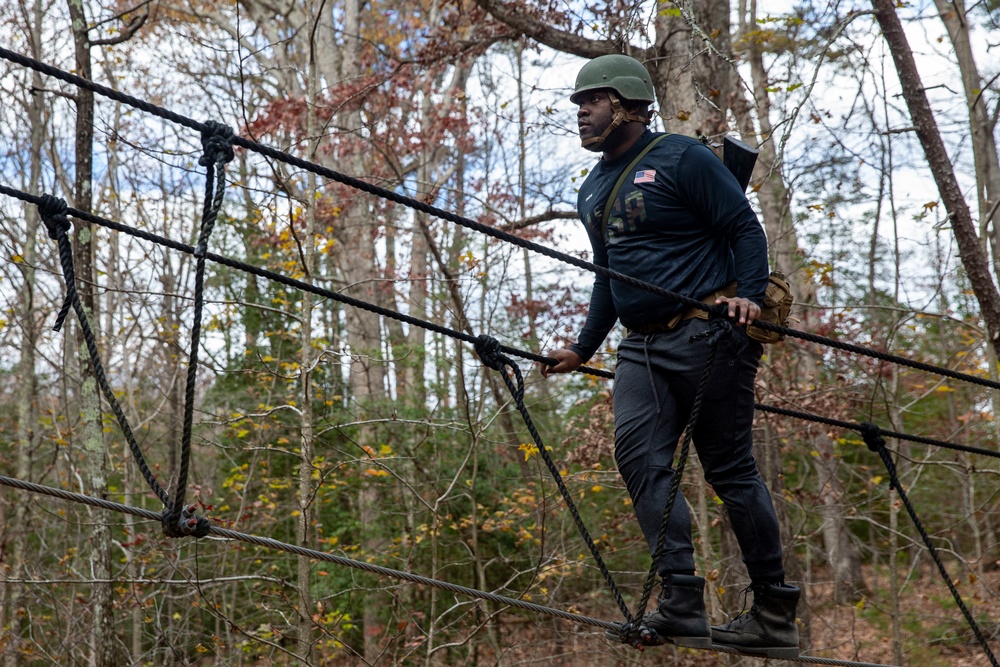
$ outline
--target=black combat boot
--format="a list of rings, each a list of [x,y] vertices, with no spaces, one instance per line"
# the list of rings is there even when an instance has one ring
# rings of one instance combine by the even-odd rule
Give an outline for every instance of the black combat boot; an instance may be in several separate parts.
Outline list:
[[[657,644],[672,643],[678,646],[701,648],[710,648],[712,643],[710,627],[704,601],[704,592],[705,580],[701,577],[689,575],[669,574],[663,581],[662,589],[658,599],[657,608],[644,617],[644,624],[657,635]]]
[[[751,653],[762,654],[770,658],[796,658],[799,654],[796,608],[800,593],[800,588],[784,584],[755,584],[750,587],[755,597],[752,607],[724,625],[712,627],[712,639],[716,644]]]
[[[642,641],[643,644],[656,646],[671,643],[679,646],[699,648],[710,648],[712,643],[711,630],[704,602],[704,590],[705,580],[701,577],[687,575],[671,574],[664,578],[656,609],[643,617],[643,624],[655,633],[653,637]],[[607,638],[614,641],[621,641],[619,634],[610,630],[605,633]]]

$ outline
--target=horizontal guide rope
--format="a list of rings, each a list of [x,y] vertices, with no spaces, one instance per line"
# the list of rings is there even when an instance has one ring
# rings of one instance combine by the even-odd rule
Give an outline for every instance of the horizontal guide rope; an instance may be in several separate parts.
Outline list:
[[[292,278],[237,260],[211,252],[204,252],[205,258],[217,263],[304,291],[397,320],[411,325],[417,326],[473,344],[477,343],[478,337],[457,330],[378,306],[362,300]],[[191,255],[195,254],[196,247],[73,208],[67,206],[66,215]],[[0,184],[0,193],[31,204],[39,205],[43,198]],[[505,353],[542,363],[555,361],[541,355],[505,346],[500,347]],[[608,371],[595,371],[595,373],[606,373]]]
[[[362,300],[281,275],[275,272],[207,251],[204,256],[211,261],[279,283],[385,316],[475,345],[479,339],[469,334],[374,305]],[[67,207],[66,213],[79,219],[175,250],[193,255],[195,247],[92,214]],[[849,430],[860,431],[862,427],[857,423],[823,417],[815,414],[755,403],[755,408],[760,411],[801,419]],[[884,435],[898,439],[987,456],[1000,458],[1000,452],[900,432],[883,430]],[[37,206],[43,198],[0,184],[0,193]],[[505,353],[541,363],[555,361],[541,355],[502,345],[500,349]],[[595,369],[583,366],[578,371],[597,377],[613,379],[614,373],[604,369]]]
[[[896,431],[885,430],[880,428],[879,433],[884,436],[907,441],[997,458],[1000,458],[1000,451],[991,450],[949,442],[922,436],[918,436]],[[759,403],[755,403],[755,408],[760,411],[810,421],[843,429],[861,432],[866,428],[864,424],[829,418],[810,413],[786,409]]]
[[[619,624],[458,585],[451,583],[318,551],[260,536],[240,532],[212,525],[209,531],[209,535],[297,555],[414,583],[433,587],[471,597],[547,615],[578,623],[616,632]],[[0,485],[94,507],[131,515],[157,522],[163,517],[161,513],[90,496],[0,475]],[[892,667],[882,664],[847,661],[809,656],[799,656],[782,660],[821,665],[841,665],[847,667]],[[726,647],[713,646],[712,651],[742,654]]]
[[[574,257],[398,193],[338,172],[279,150],[239,136],[232,136],[233,144],[359,190],[431,215],[503,241],[645,291],[706,312],[713,312],[714,307],[693,298],[655,286],[622,273]],[[209,129],[209,125],[70,73],[19,53],[0,47],[0,57],[10,61],[175,123],[203,133]],[[994,389],[1000,389],[999,382],[851,344],[766,322],[755,322],[759,328],[810,342]],[[546,359],[541,362],[551,364],[554,360]]]

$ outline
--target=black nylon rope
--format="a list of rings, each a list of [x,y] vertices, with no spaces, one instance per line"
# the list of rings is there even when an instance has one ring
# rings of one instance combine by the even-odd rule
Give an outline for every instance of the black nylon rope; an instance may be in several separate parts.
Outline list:
[[[206,258],[216,263],[348,305],[359,308],[415,326],[421,327],[475,345],[477,338],[466,333],[378,306],[334,291],[321,288],[244,262],[206,251]],[[193,255],[195,247],[66,206],[66,214],[79,219],[175,250]],[[1000,452],[901,432],[882,430],[883,434],[894,438],[981,455],[1000,458]],[[757,410],[796,418],[850,430],[861,431],[858,423],[824,417],[811,413],[791,410],[759,403],[754,403]],[[0,193],[25,202],[41,206],[49,195],[36,196],[0,184]],[[527,351],[501,345],[503,353],[542,363],[554,364],[556,360]],[[578,371],[596,377],[614,379],[614,372],[582,366]]]
[[[207,520],[194,514],[195,506],[185,507],[186,486],[190,467],[193,420],[204,297],[205,260],[208,242],[218,217],[223,200],[225,180],[224,165],[235,158],[231,140],[233,133],[232,128],[210,120],[202,134],[203,154],[198,163],[206,168],[205,191],[203,205],[203,211],[197,244],[194,250],[196,261],[193,320],[185,389],[185,395],[178,472],[175,495],[171,503],[164,512],[162,524],[163,533],[171,537],[206,536],[210,525]]]
[[[995,381],[946,368],[913,360],[897,355],[886,353],[822,336],[792,329],[768,322],[756,320],[753,326],[779,333],[802,340],[880,360],[955,379],[977,385],[1000,390],[1000,382]]]
[[[582,260],[489,226],[308,161],[287,153],[235,135],[232,140],[233,144],[359,190],[456,224],[472,230],[636,288],[706,312],[710,306],[698,300],[642,281],[628,275]],[[202,132],[207,129],[207,125],[164,108],[114,90],[0,46],[0,57],[175,123]],[[968,374],[812,334],[766,322],[759,321],[754,324],[762,329],[865,356],[991,388],[1000,389],[1000,383]],[[542,363],[554,364],[554,360],[543,358]]]
[[[57,241],[61,266],[66,290],[66,295],[54,328],[57,332],[61,327],[71,306],[76,313],[90,358],[96,381],[116,418],[131,452],[144,479],[163,504],[168,505],[170,501],[167,493],[158,482],[147,464],[126,417],[109,384],[101,361],[94,334],[89,323],[89,318],[77,294],[72,248],[67,231],[72,227],[65,215],[68,208],[64,200],[47,196],[40,199],[38,207],[41,218],[47,229],[50,238]]]
[[[898,477],[896,467],[888,450],[880,428],[870,423],[863,423],[861,433],[869,450],[879,455],[886,469],[890,479],[890,490],[895,489],[936,565],[940,574],[986,655],[993,667],[1000,666],[979,626],[968,609],[954,584],[929,536],[918,517]]]
[[[619,624],[458,585],[410,573],[309,549],[268,538],[239,532],[212,525],[208,534],[215,536],[314,559],[379,575],[428,586],[478,599],[482,599],[517,608],[607,630],[617,630]],[[160,521],[161,514],[144,509],[0,475],[0,485],[94,507],[131,515],[153,521]],[[809,656],[799,656],[782,660],[802,663],[848,667],[893,667],[882,664],[848,661]],[[711,651],[741,655],[751,655],[724,646],[713,646]]]
[[[411,325],[421,327],[439,334],[448,336],[474,345],[477,338],[464,332],[395,311],[334,291],[326,289],[249,264],[207,251],[204,258],[219,264],[264,278],[271,281],[304,291]],[[92,214],[66,207],[66,214],[75,218],[110,229],[184,253],[194,255],[196,251],[195,247]],[[502,345],[501,350],[506,354],[549,365],[555,364],[557,360],[534,353]],[[45,197],[34,195],[0,184],[0,193],[25,202],[38,205]],[[579,370],[598,377],[613,378],[613,373],[605,370],[591,369],[584,366]]]
[[[824,417],[814,414],[800,411],[796,411],[764,404],[755,403],[755,407],[758,411],[786,416],[836,427],[846,430],[853,430],[863,434],[865,428],[864,424]],[[1000,458],[1000,452],[993,450],[963,445],[942,440],[895,431],[880,429],[882,435],[902,440],[991,457]]]
[[[504,382],[514,399],[516,407],[529,431],[545,464],[556,483],[559,491],[567,505],[581,535],[595,561],[628,625],[635,624],[622,595],[616,584],[588,530],[557,467],[551,457],[524,403],[524,386],[523,377],[519,367],[514,361],[504,355],[498,341],[494,338],[483,335],[476,339],[475,349],[484,365],[499,372]],[[515,379],[511,380],[511,373]]]

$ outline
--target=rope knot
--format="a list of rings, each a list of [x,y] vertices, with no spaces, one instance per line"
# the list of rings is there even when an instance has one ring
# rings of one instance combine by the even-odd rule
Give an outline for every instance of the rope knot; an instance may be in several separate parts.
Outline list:
[[[701,339],[705,339],[710,346],[714,346],[723,338],[731,334],[733,330],[733,326],[731,322],[728,318],[727,311],[724,304],[710,307],[709,314],[709,328],[705,331],[690,337],[690,342],[694,342]]]
[[[175,520],[171,520],[172,512],[170,508],[164,509],[161,515],[161,524],[164,535],[171,538],[178,538],[192,536],[198,538],[206,536],[210,533],[211,525],[208,520],[195,514],[196,506],[192,504],[183,508]]]
[[[623,621],[617,624],[618,626],[617,631],[610,631],[605,635],[610,639],[614,636],[621,643],[632,647],[641,651],[646,646],[653,646],[659,643],[656,633],[640,620],[634,621]]]
[[[491,369],[500,371],[504,369],[508,362],[501,350],[501,346],[498,340],[488,335],[480,335],[475,342],[475,350],[484,365]]]
[[[64,199],[43,193],[37,206],[43,222],[47,229],[50,239],[57,240],[61,234],[66,233],[71,229],[71,224],[66,215],[68,207]]]
[[[233,160],[235,156],[232,141],[234,133],[231,127],[222,123],[210,120],[206,122],[206,126],[201,135],[201,140],[203,148],[203,154],[199,161],[199,165],[207,167],[215,164],[220,161],[227,163]]]
[[[869,422],[862,422],[860,425],[860,433],[869,450],[877,454],[886,447],[886,440],[881,436],[881,429],[876,425]]]

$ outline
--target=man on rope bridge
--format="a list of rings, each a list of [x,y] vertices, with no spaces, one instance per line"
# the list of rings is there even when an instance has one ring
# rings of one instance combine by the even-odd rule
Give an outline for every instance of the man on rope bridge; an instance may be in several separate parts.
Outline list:
[[[660,555],[656,568],[663,583],[656,608],[642,619],[653,645],[665,643],[706,648],[714,644],[783,659],[798,656],[796,617],[799,588],[785,584],[778,522],[772,501],[751,453],[755,377],[762,352],[761,344],[747,335],[745,327],[758,318],[768,279],[766,236],[739,183],[707,146],[692,138],[649,132],[650,106],[655,100],[650,76],[640,61],[615,53],[593,59],[580,70],[571,99],[578,107],[578,125],[583,148],[603,154],[579,190],[578,212],[593,246],[594,263],[719,307],[740,327],[718,342],[713,361],[707,345],[690,342],[711,329],[707,313],[598,275],[594,282],[587,320],[574,346],[549,352],[558,364],[540,367],[543,375],[573,372],[594,354],[618,319],[628,330],[618,350],[614,389],[615,457],[651,553]],[[725,504],[751,580],[754,606],[722,626],[710,628],[704,601],[704,579],[695,575],[690,515],[685,500],[678,494],[666,522],[665,545],[656,544],[674,476],[673,460],[679,438],[693,409],[700,378],[708,360],[712,360],[692,436],[707,480]]]

